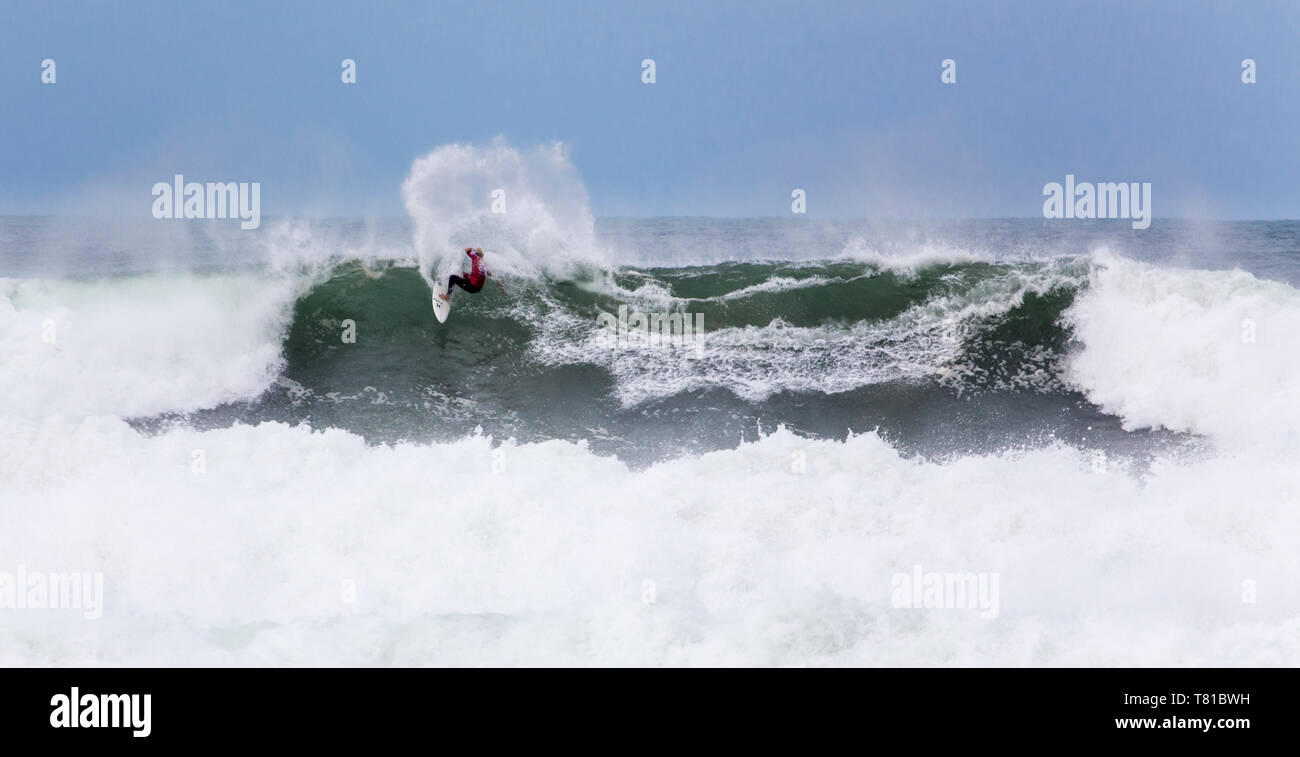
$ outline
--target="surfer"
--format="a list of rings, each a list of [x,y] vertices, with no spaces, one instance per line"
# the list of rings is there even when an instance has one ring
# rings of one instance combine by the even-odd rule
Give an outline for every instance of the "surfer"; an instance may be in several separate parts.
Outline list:
[[[487,277],[487,273],[482,264],[484,254],[482,248],[471,248],[467,247],[464,252],[471,258],[471,270],[466,277],[452,274],[448,279],[447,286],[447,292],[439,295],[442,300],[449,301],[452,286],[457,286],[469,293],[473,294],[480,291]],[[504,293],[506,292],[499,282],[493,281],[495,285]]]

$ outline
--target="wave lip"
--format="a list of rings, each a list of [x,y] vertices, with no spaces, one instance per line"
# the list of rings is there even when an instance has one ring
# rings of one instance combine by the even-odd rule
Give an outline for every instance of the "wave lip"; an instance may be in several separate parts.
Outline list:
[[[860,238],[855,238],[845,245],[838,257],[871,265],[879,269],[901,274],[910,274],[924,268],[938,266],[951,266],[981,262],[999,262],[994,256],[983,256],[971,250],[951,245],[925,243],[908,247],[899,251],[883,252],[872,247]]]

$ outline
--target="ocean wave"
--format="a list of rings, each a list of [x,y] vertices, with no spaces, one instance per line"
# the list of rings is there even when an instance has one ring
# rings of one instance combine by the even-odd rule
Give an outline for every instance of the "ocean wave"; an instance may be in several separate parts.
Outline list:
[[[306,268],[208,274],[151,274],[80,280],[0,280],[0,347],[6,359],[0,391],[5,412],[30,417],[112,415],[128,418],[183,413],[257,399],[272,388],[299,381],[306,397],[372,403],[377,395],[399,407],[427,407],[457,396],[506,408],[511,400],[477,377],[475,365],[505,360],[543,374],[570,366],[596,366],[609,378],[608,390],[623,407],[717,389],[759,406],[775,394],[835,395],[868,386],[924,381],[956,391],[1077,391],[1130,428],[1160,428],[1201,434],[1238,444],[1263,438],[1285,439],[1296,430],[1300,367],[1291,336],[1300,328],[1300,295],[1290,286],[1237,271],[1197,271],[1140,263],[1102,249],[1093,255],[1017,264],[932,264],[901,277],[868,263],[825,262],[820,268],[755,263],[588,274],[583,280],[507,277],[512,294],[459,298],[453,322],[438,328],[427,310],[428,289],[417,270],[394,261],[373,260],[340,264],[323,275]],[[706,332],[701,346],[613,349],[597,315],[634,310],[703,314]],[[339,336],[349,320],[362,336],[346,345]],[[52,324],[54,343],[41,339]],[[453,338],[454,350],[435,346]]]

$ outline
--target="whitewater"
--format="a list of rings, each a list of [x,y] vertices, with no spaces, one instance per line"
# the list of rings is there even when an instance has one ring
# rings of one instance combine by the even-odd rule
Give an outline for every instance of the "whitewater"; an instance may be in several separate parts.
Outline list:
[[[960,222],[944,226],[761,219],[596,219],[563,144],[524,150],[503,143],[444,146],[416,160],[402,189],[407,219],[267,220],[257,233],[227,233],[212,225],[192,234],[97,220],[0,218],[0,570],[103,573],[104,615],[93,622],[72,611],[0,609],[0,665],[1294,665],[1300,662],[1300,224],[1154,225],[1144,233],[1098,223],[1065,227],[1034,221]],[[596,316],[624,305],[647,312],[703,312],[708,333],[702,358],[669,348],[613,350],[601,345]],[[1000,576],[997,617],[962,608],[903,609],[891,604],[891,577],[916,568]],[[441,329],[429,313],[429,281],[458,266],[468,244],[484,247],[506,291],[462,299]],[[485,198],[504,187],[510,211],[494,215]],[[356,344],[339,339],[346,319],[357,324]]]

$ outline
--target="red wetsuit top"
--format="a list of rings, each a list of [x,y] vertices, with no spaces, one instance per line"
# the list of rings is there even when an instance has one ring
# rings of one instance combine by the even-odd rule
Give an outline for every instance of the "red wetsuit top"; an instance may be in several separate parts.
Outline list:
[[[482,268],[481,264],[482,254],[475,254],[471,251],[467,251],[467,255],[471,258],[472,264],[472,268],[467,278],[471,286],[480,287],[485,283],[486,274]]]

